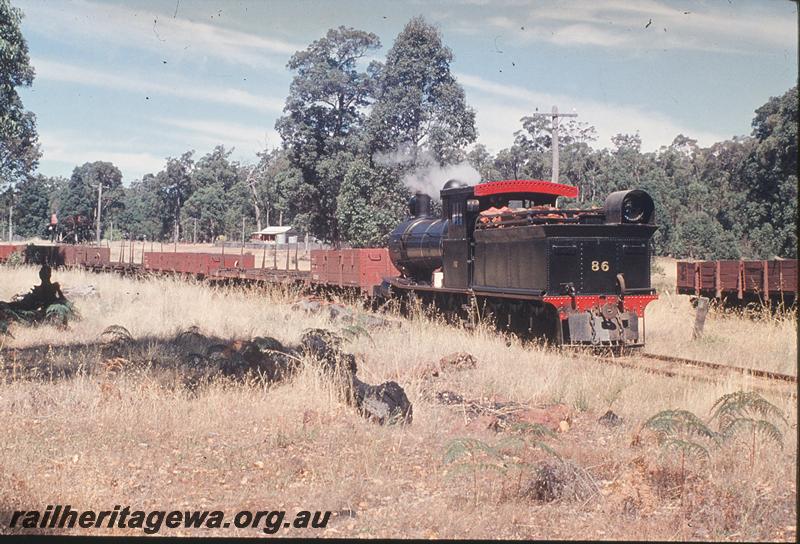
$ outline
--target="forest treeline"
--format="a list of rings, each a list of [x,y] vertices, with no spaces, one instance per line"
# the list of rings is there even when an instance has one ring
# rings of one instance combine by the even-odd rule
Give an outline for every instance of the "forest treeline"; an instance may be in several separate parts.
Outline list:
[[[113,163],[100,161],[76,166],[69,179],[36,174],[39,153],[33,114],[24,109],[15,88],[32,85],[33,72],[19,27],[21,13],[4,0],[0,0],[0,33],[8,43],[0,55],[0,191],[0,218],[8,218],[8,208],[13,205],[14,233],[24,238],[45,234],[51,215],[96,217],[98,183],[103,185],[101,224],[104,235],[161,241],[209,241],[222,236],[235,240],[261,227],[281,223],[331,243],[357,247],[384,244],[389,231],[403,218],[411,187],[441,187],[443,173],[475,169],[474,180],[551,179],[551,123],[548,117],[526,116],[508,130],[511,146],[492,154],[479,140],[473,109],[449,67],[454,57],[438,30],[419,16],[409,21],[381,62],[372,60],[382,45],[376,34],[345,27],[336,28],[292,56],[287,65],[294,75],[283,113],[274,126],[283,140],[280,148],[263,150],[246,163],[230,159],[233,150],[222,143],[203,155],[191,150],[166,160],[163,169],[123,186],[122,173]],[[610,148],[598,148],[595,127],[573,119],[560,125],[560,179],[580,187],[577,206],[601,205],[608,192],[641,187],[655,198],[659,228],[654,241],[657,254],[699,258],[797,257],[797,90],[796,86],[755,110],[751,134],[701,147],[689,136],[677,135],[670,145],[644,153],[637,134],[617,134]]]

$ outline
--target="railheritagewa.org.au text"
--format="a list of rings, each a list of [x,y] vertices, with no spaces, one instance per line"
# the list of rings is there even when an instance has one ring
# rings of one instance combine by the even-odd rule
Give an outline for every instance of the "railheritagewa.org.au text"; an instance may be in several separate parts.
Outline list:
[[[21,530],[81,528],[86,529],[140,529],[146,534],[155,534],[165,529],[203,529],[250,528],[259,529],[267,534],[274,534],[281,530],[317,529],[326,527],[331,515],[331,511],[299,511],[293,516],[287,516],[287,511],[273,511],[267,510],[255,511],[241,510],[230,516],[220,510],[157,510],[147,511],[134,509],[129,506],[116,505],[112,510],[73,510],[70,505],[49,505],[43,510],[17,510],[12,512],[8,524],[9,528]]]

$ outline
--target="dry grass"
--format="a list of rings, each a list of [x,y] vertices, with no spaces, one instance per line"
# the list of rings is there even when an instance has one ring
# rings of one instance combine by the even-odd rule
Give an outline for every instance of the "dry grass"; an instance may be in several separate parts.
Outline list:
[[[747,377],[713,385],[652,376],[621,368],[576,360],[481,329],[471,332],[416,315],[397,329],[380,330],[357,339],[346,347],[360,356],[359,378],[374,384],[397,376],[414,405],[414,423],[406,427],[382,427],[369,423],[339,401],[336,391],[309,364],[291,382],[270,387],[260,383],[234,384],[221,379],[194,393],[163,384],[156,370],[123,371],[108,381],[92,370],[100,363],[96,354],[78,354],[60,364],[87,369],[70,380],[14,380],[6,373],[0,391],[0,503],[5,511],[67,502],[75,508],[109,509],[120,503],[141,508],[251,510],[278,509],[353,510],[357,517],[336,518],[327,529],[312,533],[282,532],[286,536],[349,536],[372,537],[795,540],[796,398],[770,395],[769,400],[790,416],[783,449],[764,447],[751,468],[743,449],[730,446],[714,451],[709,462],[691,461],[682,493],[677,484],[675,456],[661,454],[648,436],[635,440],[643,421],[663,408],[685,408],[705,417],[718,396],[749,386]],[[149,335],[166,339],[190,325],[228,339],[268,335],[291,344],[308,327],[340,328],[322,315],[308,315],[290,310],[291,293],[223,290],[162,279],[139,281],[73,271],[54,274],[63,286],[94,283],[101,296],[74,301],[84,318],[63,331],[50,327],[16,328],[0,354],[0,360],[13,348],[95,341],[106,325],[123,325],[137,337]],[[458,475],[442,459],[451,439],[470,437],[492,445],[501,437],[456,409],[434,402],[434,391],[454,390],[469,398],[496,398],[537,405],[564,403],[571,413],[569,430],[548,441],[595,490],[545,503],[523,493],[535,472],[523,469],[504,474],[482,470]],[[711,314],[706,328],[713,342],[693,346],[681,319],[693,319],[688,302],[673,294],[648,308],[648,341],[650,350],[788,371],[795,368],[795,322],[749,320]],[[412,370],[454,351],[468,351],[478,359],[478,367],[425,380]],[[0,301],[30,287],[35,269],[0,269]],[[536,447],[514,452],[520,462],[553,462],[553,458]],[[624,421],[619,427],[607,428],[596,421],[610,406]],[[261,531],[227,529],[201,535],[259,536]],[[162,530],[162,535],[188,534],[179,530]],[[0,528],[8,522],[7,514],[0,513]],[[764,338],[772,338],[780,347],[769,347]]]

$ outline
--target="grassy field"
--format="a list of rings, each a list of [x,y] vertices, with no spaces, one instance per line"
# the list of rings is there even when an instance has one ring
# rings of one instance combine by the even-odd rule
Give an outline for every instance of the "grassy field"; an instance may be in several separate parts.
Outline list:
[[[641,425],[661,409],[688,409],[706,421],[716,398],[752,385],[745,376],[713,384],[643,374],[633,370],[576,359],[478,327],[475,331],[447,325],[422,315],[358,336],[344,347],[359,357],[359,378],[372,384],[395,378],[415,406],[412,425],[379,427],[340,401],[338,393],[308,356],[292,381],[271,385],[255,379],[243,384],[221,378],[196,389],[180,387],[166,369],[176,334],[192,326],[229,341],[269,335],[291,345],[307,327],[341,331],[344,325],[323,315],[292,311],[293,293],[223,289],[159,278],[142,281],[61,270],[53,278],[64,286],[94,284],[99,296],[74,300],[82,318],[63,331],[51,326],[11,329],[14,337],[1,339],[0,437],[0,532],[7,531],[8,512],[59,503],[100,511],[121,504],[143,509],[284,510],[330,510],[338,513],[324,530],[278,532],[283,536],[724,540],[796,540],[797,398],[776,393],[765,397],[788,418],[778,423],[783,447],[761,435],[735,437],[717,446],[697,438],[709,454],[683,455],[660,448],[654,434]],[[691,341],[693,312],[687,297],[666,293],[674,284],[667,274],[675,264],[660,262],[665,272],[653,278],[664,293],[647,311],[647,350],[796,374],[796,321],[785,316],[749,319],[712,311],[703,340]],[[499,444],[511,434],[490,429],[491,415],[472,416],[462,407],[438,403],[436,393],[449,390],[479,403],[512,402],[539,408],[556,423],[554,436],[529,436],[504,448]],[[123,360],[112,372],[96,343],[108,325],[123,325],[137,338],[148,337],[145,365]],[[0,269],[0,301],[30,288],[36,277],[35,268]],[[442,371],[435,378],[422,370],[453,352],[469,352],[478,362],[474,369]],[[259,528],[212,530],[163,529],[161,535],[262,536]],[[39,367],[72,371],[32,379],[21,354],[41,345]],[[605,426],[598,420],[609,408],[622,419],[619,426]],[[58,345],[87,344],[65,351]],[[446,463],[448,449],[458,459]],[[142,534],[133,529],[110,534]],[[85,534],[109,534],[98,528]]]

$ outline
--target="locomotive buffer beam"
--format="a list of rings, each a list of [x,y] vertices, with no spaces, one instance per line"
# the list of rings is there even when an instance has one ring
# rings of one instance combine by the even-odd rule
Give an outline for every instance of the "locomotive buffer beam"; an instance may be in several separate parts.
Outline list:
[[[569,344],[593,345],[616,344],[637,345],[639,340],[638,317],[635,312],[619,312],[617,304],[609,303],[596,310],[589,310],[581,312],[569,312],[566,322],[569,329]]]

